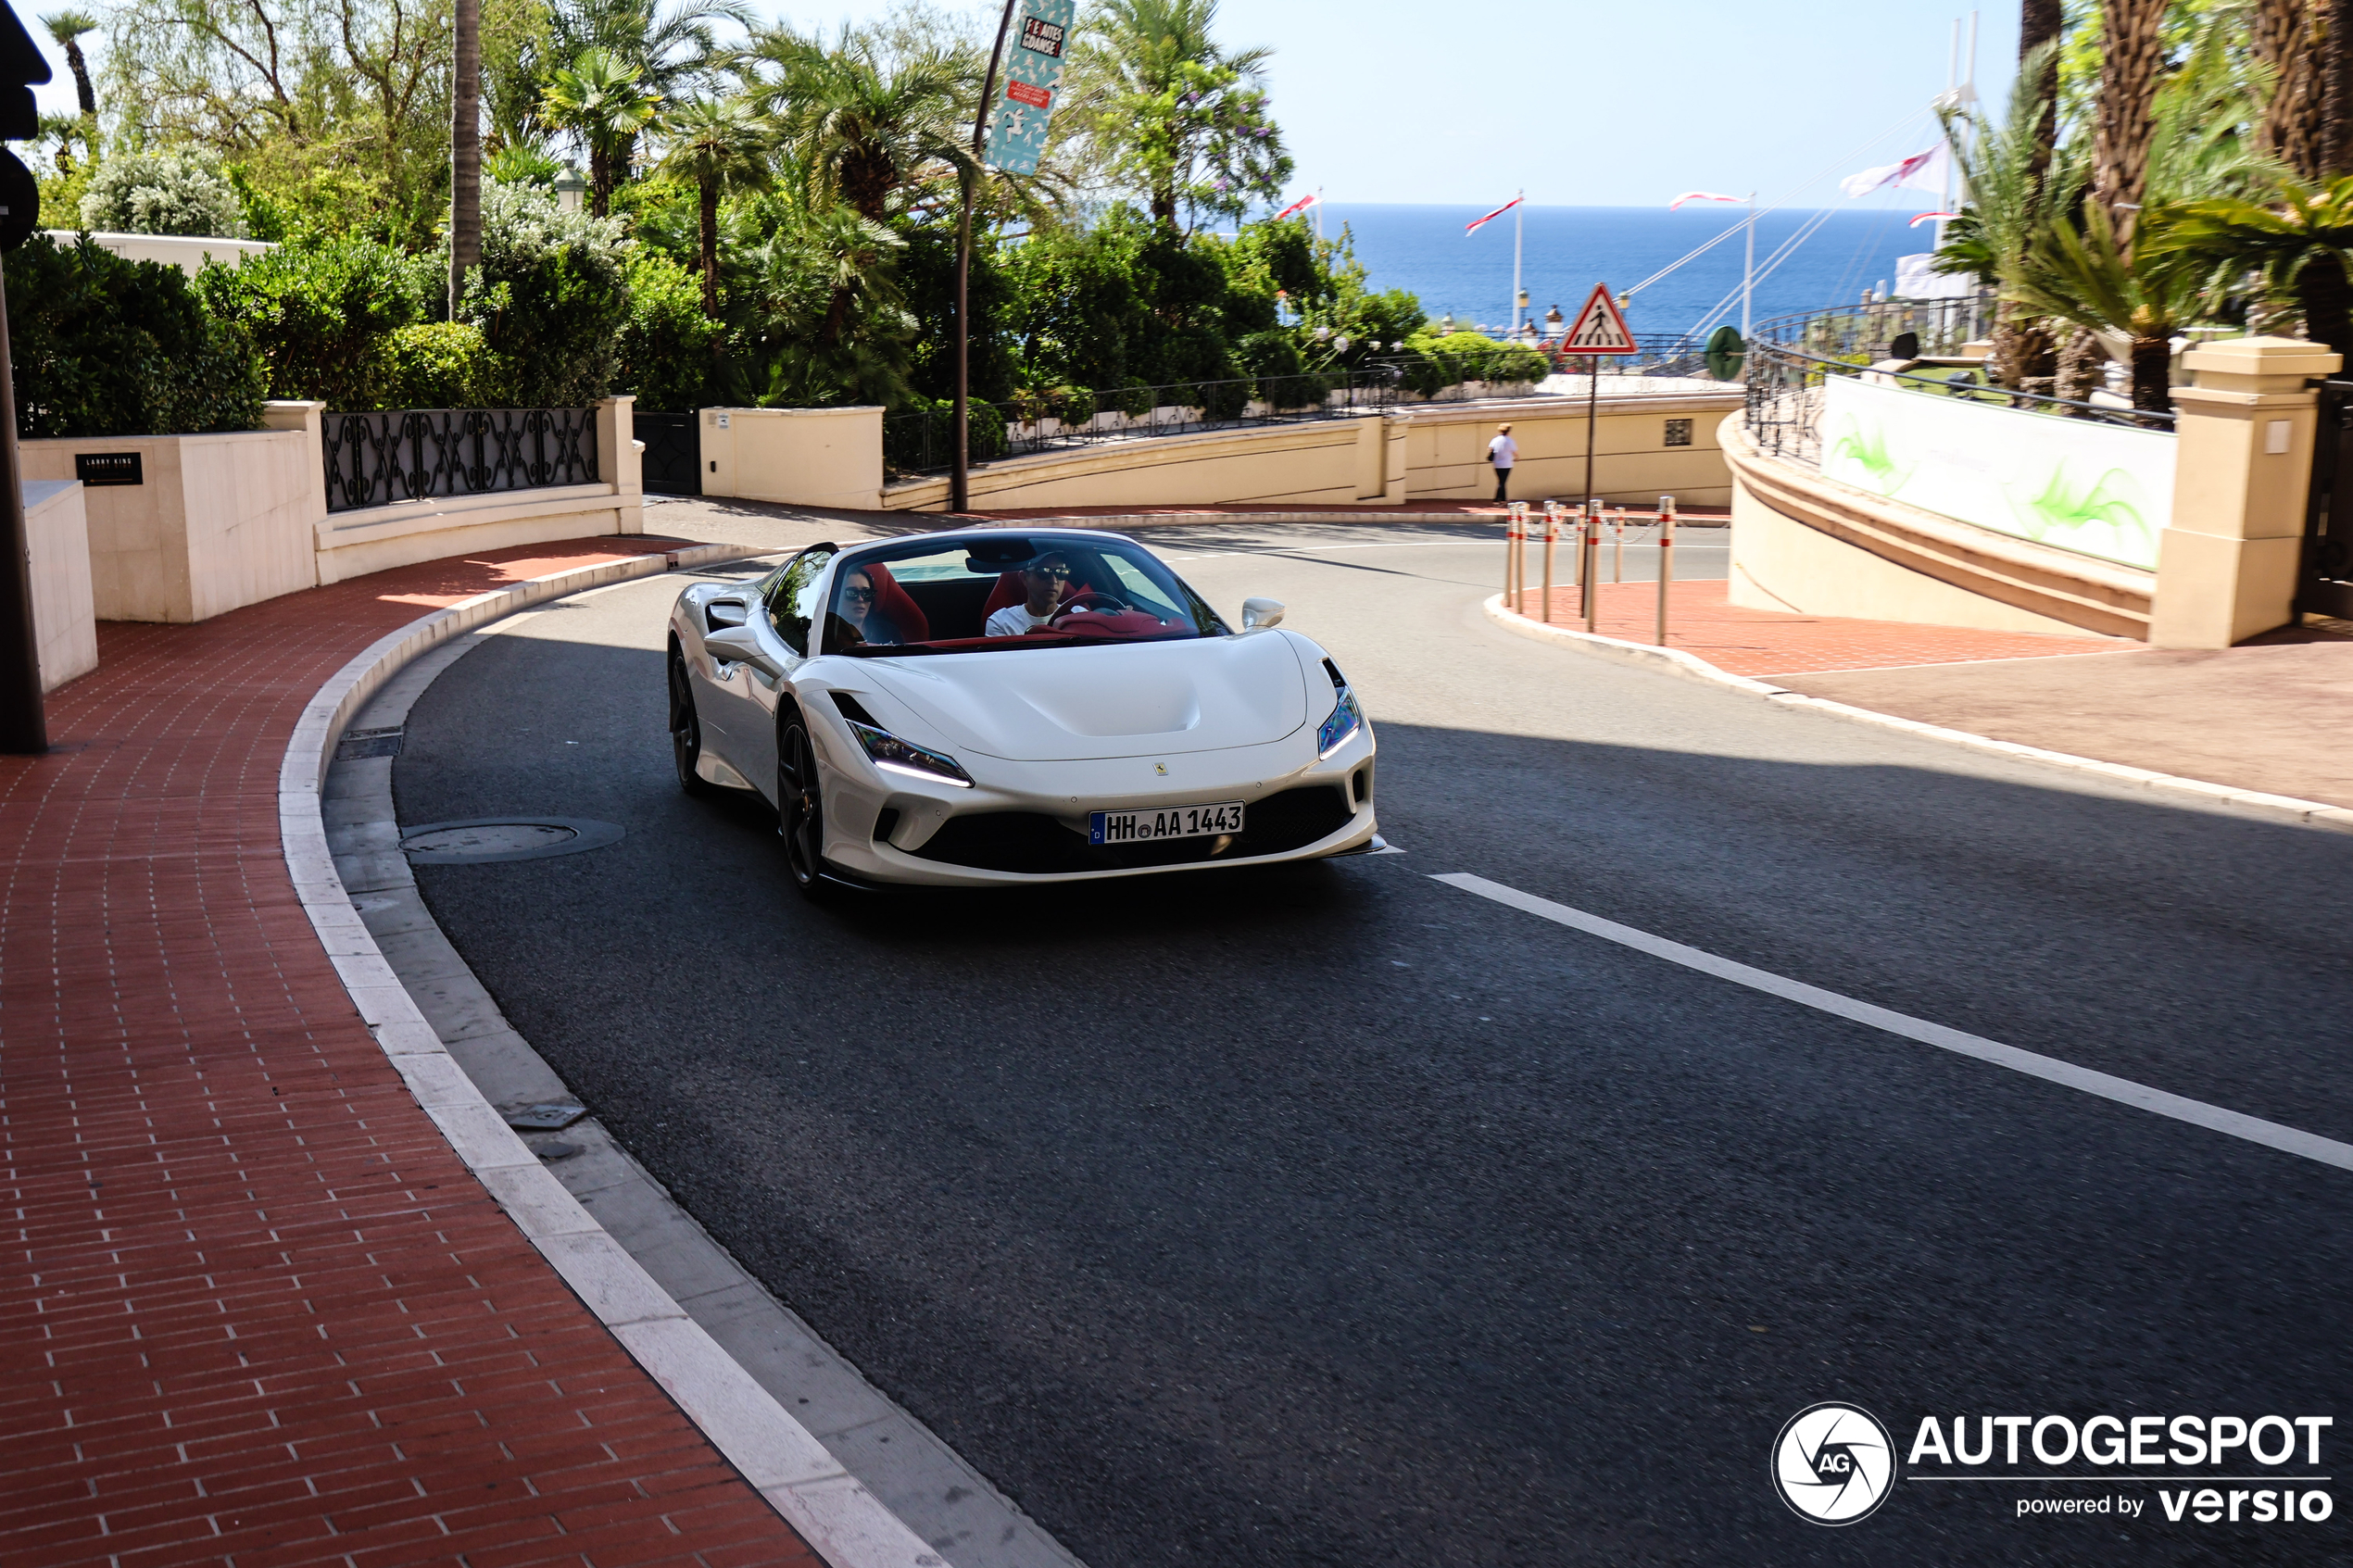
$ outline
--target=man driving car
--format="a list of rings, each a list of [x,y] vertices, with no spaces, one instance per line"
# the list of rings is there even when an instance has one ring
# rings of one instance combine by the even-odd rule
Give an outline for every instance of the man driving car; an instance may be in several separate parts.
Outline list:
[[[985,634],[991,637],[1022,635],[1046,627],[1061,608],[1061,596],[1072,574],[1064,555],[1051,551],[1034,559],[1020,572],[1026,599],[1022,603],[1004,607],[989,617],[985,626]]]

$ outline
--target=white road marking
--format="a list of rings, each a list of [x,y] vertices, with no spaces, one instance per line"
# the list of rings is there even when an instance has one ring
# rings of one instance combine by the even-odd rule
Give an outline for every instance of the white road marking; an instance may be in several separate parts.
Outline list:
[[[1917,1041],[2158,1114],[2347,1170],[2353,1170],[2353,1145],[2169,1093],[2128,1080],[1922,1020],[1745,965],[1467,873],[1437,873],[1432,879],[1571,928],[1730,982]]]

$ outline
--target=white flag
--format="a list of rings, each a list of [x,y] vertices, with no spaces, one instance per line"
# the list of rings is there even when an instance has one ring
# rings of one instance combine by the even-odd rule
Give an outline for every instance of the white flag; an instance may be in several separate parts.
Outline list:
[[[1941,142],[1930,149],[1896,163],[1865,169],[1841,182],[1841,188],[1848,197],[1859,197],[1888,185],[1941,192],[1945,188],[1948,172],[1948,154],[1946,144]]]

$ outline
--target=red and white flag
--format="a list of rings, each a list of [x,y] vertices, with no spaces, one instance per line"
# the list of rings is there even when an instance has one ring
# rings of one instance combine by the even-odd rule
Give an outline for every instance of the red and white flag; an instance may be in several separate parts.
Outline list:
[[[1275,215],[1275,220],[1279,220],[1297,214],[1316,204],[1321,199],[1317,194],[1310,193]]]
[[[1513,201],[1467,224],[1466,228],[1466,235],[1521,204],[1525,197],[1516,197]]]
[[[1859,197],[1888,185],[1903,188],[1940,191],[1946,187],[1949,160],[1946,144],[1943,143],[1896,163],[1866,169],[1841,181],[1841,189],[1849,198]]]
[[[1944,211],[1931,211],[1919,214],[1912,218],[1907,224],[1907,228],[1918,228],[1921,223],[1934,220],[1953,220],[1958,217],[1957,213]]]
[[[1725,203],[1742,203],[1751,199],[1745,196],[1718,194],[1702,191],[1689,191],[1678,195],[1670,204],[1670,210],[1676,210],[1688,202],[1698,200]]]

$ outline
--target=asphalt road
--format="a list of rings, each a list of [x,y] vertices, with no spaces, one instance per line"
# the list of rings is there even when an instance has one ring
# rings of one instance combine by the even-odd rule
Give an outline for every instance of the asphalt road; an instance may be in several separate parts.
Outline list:
[[[1803,983],[2334,1139],[2353,1139],[2353,838],[2219,814],[1597,661],[1508,635],[1478,614],[1501,565],[1488,536],[1332,527],[1158,533],[1154,543],[1222,608],[1267,592],[1348,671],[1378,730],[1382,829],[1405,855],[1053,893],[879,898],[820,912],[790,892],[764,810],[685,799],[668,777],[660,646],[673,578],[600,594],[462,659],[418,702],[394,781],[404,822],[543,811],[624,823],[623,844],[560,859],[417,870],[430,906],[513,1022],[698,1217],[784,1299],[1092,1565],[2348,1562],[2347,1510],[2324,1523],[2169,1523],[2148,1479],[2263,1473],[2246,1460],[2205,1471],[1988,1468],[2032,1482],[1904,1480],[1869,1520],[1830,1530],[1784,1506],[1768,1462],[1782,1424],[1818,1400],[1862,1405],[1907,1449],[1923,1415],[2333,1415],[2319,1469],[2353,1440],[2351,1173],[1892,1035],[1600,940],[1431,879],[1463,871]],[[2018,1517],[2021,1499],[2137,1498],[2145,1513]]]

